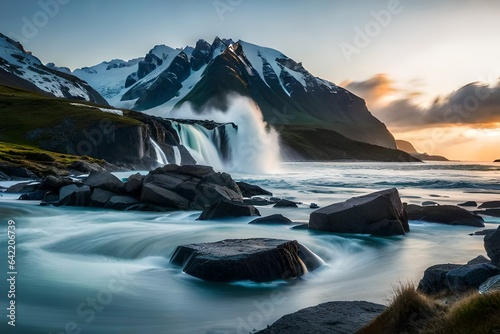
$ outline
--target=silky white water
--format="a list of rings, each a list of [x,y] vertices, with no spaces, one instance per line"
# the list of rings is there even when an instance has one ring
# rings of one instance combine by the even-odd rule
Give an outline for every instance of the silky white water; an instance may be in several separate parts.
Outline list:
[[[40,207],[34,202],[23,202],[15,200],[18,195],[3,194],[0,198],[0,254],[7,256],[7,219],[16,221],[17,309],[17,331],[21,333],[70,333],[78,330],[82,333],[243,333],[264,328],[285,314],[324,302],[338,300],[365,300],[385,304],[394,286],[409,281],[418,282],[427,267],[440,263],[464,263],[478,255],[485,255],[482,237],[467,235],[479,229],[465,226],[450,226],[410,221],[411,232],[405,236],[383,238],[357,235],[340,235],[302,230],[293,230],[288,226],[249,225],[250,217],[215,221],[196,221],[200,211],[160,213],[121,212],[98,209]],[[307,222],[310,213],[309,204],[314,202],[322,206],[363,194],[392,187],[398,187],[403,201],[417,204],[429,200],[444,204],[455,204],[468,200],[483,201],[500,199],[500,166],[487,164],[429,163],[422,164],[396,163],[290,163],[280,165],[280,173],[261,176],[233,173],[233,178],[256,184],[270,190],[277,196],[303,202],[298,209],[275,209],[271,207],[259,207],[262,216],[278,212],[297,222]],[[298,240],[323,259],[326,263],[323,267],[296,280],[259,284],[244,282],[229,284],[208,283],[188,276],[178,268],[169,264],[170,257],[178,245],[227,239],[261,237]],[[0,309],[5,310],[7,306],[7,282],[2,278],[0,285]],[[500,218],[485,217],[487,229],[500,225]],[[1,333],[6,327],[6,311],[2,311]],[[7,263],[1,260],[0,269],[5,275]],[[118,177],[126,177],[128,173],[119,173]]]

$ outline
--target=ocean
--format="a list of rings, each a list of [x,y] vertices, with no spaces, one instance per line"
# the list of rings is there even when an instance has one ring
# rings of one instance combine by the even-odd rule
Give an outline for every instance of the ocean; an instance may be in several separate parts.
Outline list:
[[[409,282],[418,283],[426,267],[441,263],[464,263],[479,255],[485,255],[482,236],[469,236],[479,228],[410,221],[411,232],[404,236],[390,237],[374,237],[366,235],[345,235],[293,229],[289,226],[249,225],[250,217],[212,221],[196,221],[200,211],[159,213],[155,212],[121,212],[102,209],[41,207],[35,202],[15,200],[19,195],[0,194],[0,247],[2,279],[0,285],[1,333],[8,333],[211,333],[247,333],[265,328],[283,315],[328,301],[361,300],[387,304],[395,286]],[[273,192],[276,196],[304,203],[297,208],[258,207],[262,216],[280,213],[296,222],[307,223],[311,211],[309,203],[316,203],[321,207],[356,196],[394,187],[399,190],[402,201],[413,204],[431,201],[441,204],[456,204],[470,200],[481,202],[500,199],[500,164],[452,162],[424,163],[326,163],[283,163],[271,174],[259,175],[231,173],[234,179],[258,185]],[[205,282],[189,276],[168,262],[177,246],[184,244],[253,237],[259,237],[297,240],[319,256],[326,263],[321,268],[292,281],[278,281],[270,283],[237,282],[230,284]],[[7,324],[8,291],[7,272],[8,220],[14,221],[16,228],[16,332]],[[485,217],[486,228],[496,228],[500,223],[500,218]],[[116,173],[122,179],[131,173]]]

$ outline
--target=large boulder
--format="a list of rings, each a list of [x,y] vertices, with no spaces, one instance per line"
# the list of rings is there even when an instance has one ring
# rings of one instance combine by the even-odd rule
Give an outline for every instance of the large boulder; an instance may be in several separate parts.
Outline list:
[[[494,231],[485,235],[484,240],[484,247],[486,251],[488,256],[491,260],[494,265],[499,266],[500,266],[500,227]]]
[[[177,194],[173,191],[163,188],[152,183],[146,183],[142,188],[141,196],[140,198],[141,202],[158,205],[178,210],[185,210],[190,209],[190,201],[186,198]]]
[[[93,188],[97,188],[111,192],[120,194],[125,192],[125,187],[124,183],[115,176],[110,173],[106,171],[102,171],[98,172],[91,172],[87,179],[83,183],[88,186]]]
[[[248,205],[221,200],[204,209],[198,218],[198,220],[210,220],[220,218],[234,217],[251,216],[260,216],[260,212],[253,205]]]
[[[337,301],[320,304],[316,306],[306,308],[292,314],[285,315],[270,326],[256,333],[261,334],[291,334],[304,333],[327,334],[333,333],[346,334],[355,334],[384,311],[385,306],[365,301]],[[242,322],[239,326],[238,330],[243,333],[252,332],[251,326],[247,326],[247,324]]]
[[[272,196],[274,195],[270,192],[256,185],[249,184],[245,182],[239,181],[240,182],[236,182],[243,196],[243,197],[250,198],[254,196],[259,196],[263,195],[268,196]]]
[[[416,220],[437,223],[452,225],[462,225],[478,227],[484,227],[484,220],[479,216],[475,215],[464,209],[457,206],[450,205],[430,206],[407,205],[406,208],[409,220]]]
[[[458,292],[468,290],[473,288],[476,289],[483,283],[491,277],[500,274],[500,269],[490,264],[486,263],[478,263],[480,264],[467,265],[461,266],[457,268],[450,270],[446,275],[445,283],[450,290]]]
[[[296,278],[319,267],[323,263],[317,256],[304,246],[295,241],[272,239],[254,238],[256,239],[237,239],[225,240],[212,243],[191,244],[177,247],[170,261],[175,265],[182,266],[184,272],[195,277],[212,282],[228,282],[248,280],[256,282],[267,282],[276,280]]]
[[[438,264],[430,267],[425,270],[423,278],[419,281],[418,290],[419,290],[427,294],[434,294],[442,291],[447,289],[448,287],[445,282],[446,280],[446,276],[450,271],[461,267],[463,265],[455,264]]]
[[[355,233],[379,235],[403,235],[410,230],[405,210],[404,209],[397,190],[393,188],[358,197],[352,198],[344,202],[330,205],[322,208],[311,213],[309,223],[309,229],[328,231],[338,233]]]

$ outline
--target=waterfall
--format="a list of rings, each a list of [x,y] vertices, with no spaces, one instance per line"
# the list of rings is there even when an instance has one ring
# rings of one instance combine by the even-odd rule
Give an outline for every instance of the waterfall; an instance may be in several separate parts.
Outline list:
[[[182,160],[181,154],[179,149],[178,146],[173,146],[174,154],[174,159],[176,160],[173,162],[179,165],[180,165]]]
[[[267,124],[263,120],[262,113],[252,100],[241,97],[233,97],[227,111],[213,110],[206,110],[201,114],[193,111],[190,106],[184,105],[170,113],[171,117],[178,118],[203,120],[210,119],[220,123],[234,122],[237,126],[237,130],[230,124],[224,125],[225,136],[221,136],[221,127],[209,130],[198,124],[186,124],[172,121],[173,125],[179,136],[181,144],[185,146],[198,163],[210,165],[219,170],[223,170],[259,174],[276,172],[278,168],[280,159],[279,141],[277,132],[273,129],[268,130]]]
[[[207,129],[200,125],[196,124],[187,124],[172,122],[175,124],[174,128],[177,132],[180,139],[181,144],[185,146],[194,159],[196,160],[198,164],[210,165],[216,169],[220,170],[224,169],[224,164],[219,153],[219,147],[215,145],[211,138],[212,136],[212,131]]]
[[[158,164],[162,166],[167,164],[169,163],[165,154],[159,145],[151,138],[149,138],[150,142],[152,145],[155,151],[156,155],[156,160],[158,163]]]

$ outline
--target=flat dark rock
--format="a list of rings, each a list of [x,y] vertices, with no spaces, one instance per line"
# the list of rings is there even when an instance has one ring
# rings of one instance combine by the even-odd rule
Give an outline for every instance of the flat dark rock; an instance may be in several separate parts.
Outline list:
[[[87,179],[84,182],[84,184],[92,188],[99,188],[111,192],[121,194],[119,193],[124,193],[125,189],[125,184],[114,175],[106,171],[101,171],[99,172],[91,172]]]
[[[473,212],[476,214],[484,215],[494,217],[500,217],[500,208],[495,208],[493,209],[477,210]]]
[[[289,208],[296,208],[298,207],[296,203],[292,201],[284,199],[282,199],[278,201],[273,207],[278,208],[284,208],[288,207]]]
[[[182,266],[184,272],[195,277],[212,282],[228,282],[248,280],[258,282],[266,282],[283,279],[292,279],[300,276],[319,267],[323,263],[315,254],[296,241],[256,238],[254,239],[236,239],[224,240],[212,243],[204,243],[179,246],[172,256],[170,262],[175,265]]]
[[[358,197],[352,198],[344,202],[333,204],[322,208],[311,213],[309,223],[309,229],[328,231],[338,233],[352,233],[369,234],[385,236],[396,235],[403,235],[409,231],[409,227],[407,218],[397,190],[393,188]]]
[[[221,200],[205,208],[202,212],[198,218],[198,220],[210,220],[220,218],[234,217],[251,216],[260,216],[258,209],[251,205],[249,205]]]
[[[477,202],[473,201],[466,201],[466,202],[458,204],[457,204],[458,206],[467,207],[476,207],[478,206]]]
[[[274,195],[270,192],[264,189],[259,186],[240,181],[235,182],[238,186],[243,196],[243,197],[250,198],[254,196],[258,196],[263,195],[268,196],[272,196]]]
[[[489,202],[485,202],[478,207],[480,209],[500,208],[500,201],[487,201]]]
[[[423,207],[416,205],[407,205],[406,208],[409,220],[415,220],[452,225],[462,225],[478,227],[484,227],[484,222],[482,218],[473,214],[466,210],[457,206],[450,205],[430,206]]]
[[[303,333],[326,334],[334,333],[343,334],[349,334],[356,333],[384,311],[385,306],[364,301],[340,301],[320,304],[316,306],[303,309],[291,314],[284,316],[267,328],[256,333],[259,334],[299,334]],[[247,328],[240,328],[245,332],[251,332],[251,330],[247,331]]]
[[[249,224],[292,224],[293,222],[288,218],[280,214],[274,214],[272,215],[252,220]]]
[[[486,230],[477,231],[473,233],[472,233],[469,235],[484,236],[495,231],[495,229],[484,229]]]

